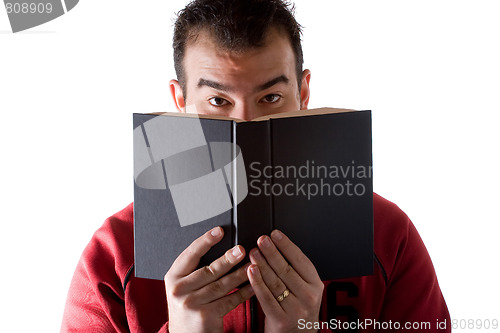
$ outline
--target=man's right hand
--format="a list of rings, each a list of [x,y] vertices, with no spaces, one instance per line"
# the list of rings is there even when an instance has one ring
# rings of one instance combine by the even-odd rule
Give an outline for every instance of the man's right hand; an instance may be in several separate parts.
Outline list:
[[[223,238],[223,229],[217,226],[192,242],[177,258],[165,276],[165,283],[168,308],[169,328],[170,333],[191,332],[223,332],[223,316],[255,294],[249,284],[233,293],[227,294],[249,279],[246,273],[247,265],[227,275],[229,271],[245,257],[244,248],[238,245],[228,251],[222,256],[207,266],[197,269],[200,259],[213,246]]]

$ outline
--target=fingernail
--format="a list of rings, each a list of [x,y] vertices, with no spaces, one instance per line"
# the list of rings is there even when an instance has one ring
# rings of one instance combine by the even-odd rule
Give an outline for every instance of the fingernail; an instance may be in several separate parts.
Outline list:
[[[219,227],[217,227],[211,230],[211,234],[213,237],[217,237],[221,235],[221,228]]]
[[[257,275],[258,274],[258,270],[257,266],[251,266],[250,268],[250,272],[254,275]]]
[[[274,230],[271,235],[274,239],[279,241],[280,240],[283,238],[283,234],[278,230]]]
[[[255,249],[252,254],[256,259],[260,259],[262,256],[259,250]]]
[[[266,236],[262,239],[261,243],[265,248],[266,246],[266,248],[270,246],[270,241],[268,237]]]
[[[237,247],[234,247],[232,251],[232,255],[237,258],[241,256],[242,255],[242,251],[240,250],[239,246],[235,246]]]

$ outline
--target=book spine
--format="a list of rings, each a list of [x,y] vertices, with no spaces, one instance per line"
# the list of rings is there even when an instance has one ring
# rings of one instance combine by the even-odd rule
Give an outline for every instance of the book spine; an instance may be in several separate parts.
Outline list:
[[[238,179],[237,175],[238,165],[234,162],[236,159],[238,154],[237,137],[237,123],[232,120],[231,135],[232,144],[231,149],[232,149],[231,156],[231,161],[234,161],[231,165],[232,169],[232,177],[231,181],[233,185],[233,199],[232,232],[231,236],[232,238],[232,243],[234,246],[239,243],[238,234],[238,226],[237,222],[238,210],[238,204],[239,200],[238,195]]]
[[[269,235],[272,230],[272,198],[266,192],[266,186],[268,189],[270,182],[269,175],[264,172],[266,166],[270,166],[271,160],[270,132],[269,121],[261,122],[248,122],[236,124],[236,143],[240,150],[244,162],[246,177],[246,183],[248,190],[245,199],[241,201],[235,209],[236,229],[238,243],[248,251],[255,247],[258,237],[265,234]],[[241,184],[241,177],[238,179]]]
[[[274,155],[274,146],[273,123],[273,119],[271,119],[265,123],[267,123],[268,132],[269,158],[268,156],[269,163],[269,167],[270,165],[274,171],[275,166],[275,162],[273,157]],[[274,196],[271,190],[269,197],[270,201],[269,218],[270,225],[270,229],[269,233],[276,228],[275,215],[275,200]],[[269,180],[271,189],[273,188],[274,180],[274,175],[275,174],[271,173]]]

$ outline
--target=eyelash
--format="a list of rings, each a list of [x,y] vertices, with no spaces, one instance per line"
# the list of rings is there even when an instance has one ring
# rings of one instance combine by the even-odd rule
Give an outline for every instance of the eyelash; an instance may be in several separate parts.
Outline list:
[[[278,102],[281,98],[282,96],[278,94],[274,93],[273,94],[269,94],[263,97],[265,98],[262,99],[266,100],[265,99],[270,96],[274,97],[278,97],[277,98],[275,101],[269,102],[271,101],[265,101],[268,103],[272,104]]]
[[[230,103],[229,101],[221,97],[215,96],[216,97],[211,97],[208,101],[212,106],[217,107],[221,107],[225,106]],[[263,97],[261,100],[266,100],[269,96],[277,98],[275,101],[265,101],[265,103],[273,104],[278,102],[282,97],[280,94],[272,93],[274,94],[269,94]],[[222,104],[213,104],[212,101],[218,99],[222,101],[224,103]]]
[[[217,107],[221,107],[226,105],[230,102],[225,99],[221,97],[215,96],[216,97],[211,97],[208,101],[212,106]],[[223,101],[224,104],[220,105],[213,104],[211,101],[217,99],[219,99]]]

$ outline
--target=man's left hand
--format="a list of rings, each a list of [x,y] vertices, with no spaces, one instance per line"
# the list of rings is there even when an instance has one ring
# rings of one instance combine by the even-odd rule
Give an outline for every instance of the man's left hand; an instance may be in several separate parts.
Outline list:
[[[324,286],[313,264],[297,246],[286,236],[276,229],[270,236],[261,236],[257,242],[258,247],[250,252],[250,259],[252,263],[247,272],[252,287],[265,315],[265,332],[292,332],[299,331],[298,326],[299,318],[309,322],[314,322],[318,321],[323,290]]]

